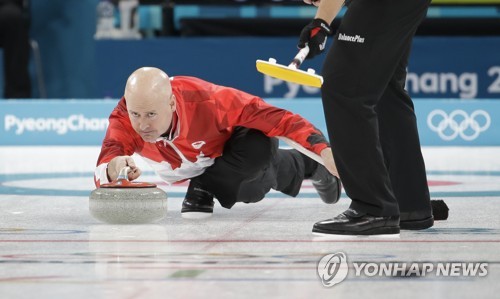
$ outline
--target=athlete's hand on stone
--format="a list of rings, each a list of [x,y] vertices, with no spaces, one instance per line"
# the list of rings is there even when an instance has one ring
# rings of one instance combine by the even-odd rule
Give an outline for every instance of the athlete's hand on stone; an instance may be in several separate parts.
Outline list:
[[[338,178],[340,178],[338,172],[333,156],[333,154],[331,148],[326,148],[321,151],[321,156],[323,160],[324,164],[324,165],[328,170],[329,172]]]
[[[122,169],[127,166],[131,168],[128,173],[128,179],[131,181],[138,178],[142,173],[140,169],[136,165],[132,157],[128,156],[117,156],[111,160],[108,164],[107,168],[108,180],[112,181],[116,180],[121,170]]]
[[[308,56],[305,58],[312,58],[317,55],[324,51],[326,45],[327,37],[332,31],[328,23],[322,19],[316,18],[311,21],[301,32],[298,45],[298,48],[304,48],[307,44],[310,50]]]
[[[302,1],[309,5],[313,5],[317,7],[318,7],[321,1],[322,0],[304,0]]]

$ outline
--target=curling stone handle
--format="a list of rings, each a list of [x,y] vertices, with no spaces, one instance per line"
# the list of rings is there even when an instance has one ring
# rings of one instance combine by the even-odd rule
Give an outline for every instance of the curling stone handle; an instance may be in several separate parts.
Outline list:
[[[306,44],[304,48],[300,49],[300,50],[294,58],[290,64],[289,67],[293,68],[298,69],[305,59],[309,53],[310,50],[307,44]]]
[[[128,166],[126,166],[121,169],[117,178],[117,182],[119,180],[127,180],[128,182],[128,173],[129,173],[131,168]]]

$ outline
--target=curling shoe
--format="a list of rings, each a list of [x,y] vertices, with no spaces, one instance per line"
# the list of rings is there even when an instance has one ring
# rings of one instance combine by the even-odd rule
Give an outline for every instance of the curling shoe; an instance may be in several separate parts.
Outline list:
[[[340,179],[333,175],[322,165],[318,163],[318,165],[315,171],[310,178],[314,187],[318,193],[323,202],[328,204],[332,204],[337,203],[341,195],[341,191],[342,187],[341,184]]]
[[[404,230],[421,230],[429,228],[433,226],[434,222],[434,218],[431,212],[424,212],[426,213],[418,212],[413,212],[409,213],[405,212],[400,212],[400,228]]]
[[[333,218],[315,223],[312,232],[317,235],[399,235],[400,231],[399,222],[399,216],[375,216],[360,212],[359,212],[351,208]]]
[[[213,213],[214,203],[213,199],[214,195],[208,191],[198,187],[192,180],[187,191],[186,196],[183,202],[181,212],[182,217],[186,219],[203,219],[211,217]]]

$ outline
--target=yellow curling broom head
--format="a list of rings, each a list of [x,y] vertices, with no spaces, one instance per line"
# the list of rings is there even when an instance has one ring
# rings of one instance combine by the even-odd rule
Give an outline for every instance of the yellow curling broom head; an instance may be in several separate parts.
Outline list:
[[[273,61],[256,60],[256,67],[258,71],[269,76],[289,82],[296,83],[302,85],[310,86],[318,88],[322,86],[323,80],[322,76],[317,75],[312,72],[307,72],[293,67],[282,65],[277,63],[271,59]]]

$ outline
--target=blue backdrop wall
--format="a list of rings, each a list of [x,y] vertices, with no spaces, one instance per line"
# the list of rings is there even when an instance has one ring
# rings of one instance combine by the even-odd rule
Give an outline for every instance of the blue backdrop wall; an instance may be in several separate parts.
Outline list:
[[[118,97],[122,95],[124,84],[129,74],[135,69],[142,66],[154,66],[162,68],[171,75],[188,75],[197,76],[209,81],[238,88],[263,97],[280,97],[289,98],[319,96],[319,89],[303,87],[266,77],[257,72],[255,68],[255,59],[276,58],[279,63],[287,64],[296,53],[296,38],[246,38],[172,38],[136,41],[118,41],[104,40],[96,42],[97,79],[97,97]],[[413,53],[410,60],[407,82],[407,89],[412,96],[422,98],[500,98],[500,37],[484,37],[480,38],[458,37],[451,38],[421,37],[414,40]],[[304,63],[305,68],[311,67],[320,73],[324,54]]]
[[[273,57],[286,64],[296,52],[296,38],[171,38],[135,40],[94,40],[96,19],[95,11],[98,0],[32,0],[32,35],[40,44],[47,90],[49,98],[97,98],[121,96],[126,78],[136,68],[146,65],[163,68],[171,75],[195,75],[216,83],[240,88],[263,97],[282,97],[289,98],[319,96],[318,89],[305,88],[264,77],[255,71],[255,60]],[[414,97],[449,98],[500,98],[500,37],[415,38],[409,69],[408,90]],[[311,67],[320,72],[324,55],[306,63],[304,67]]]

